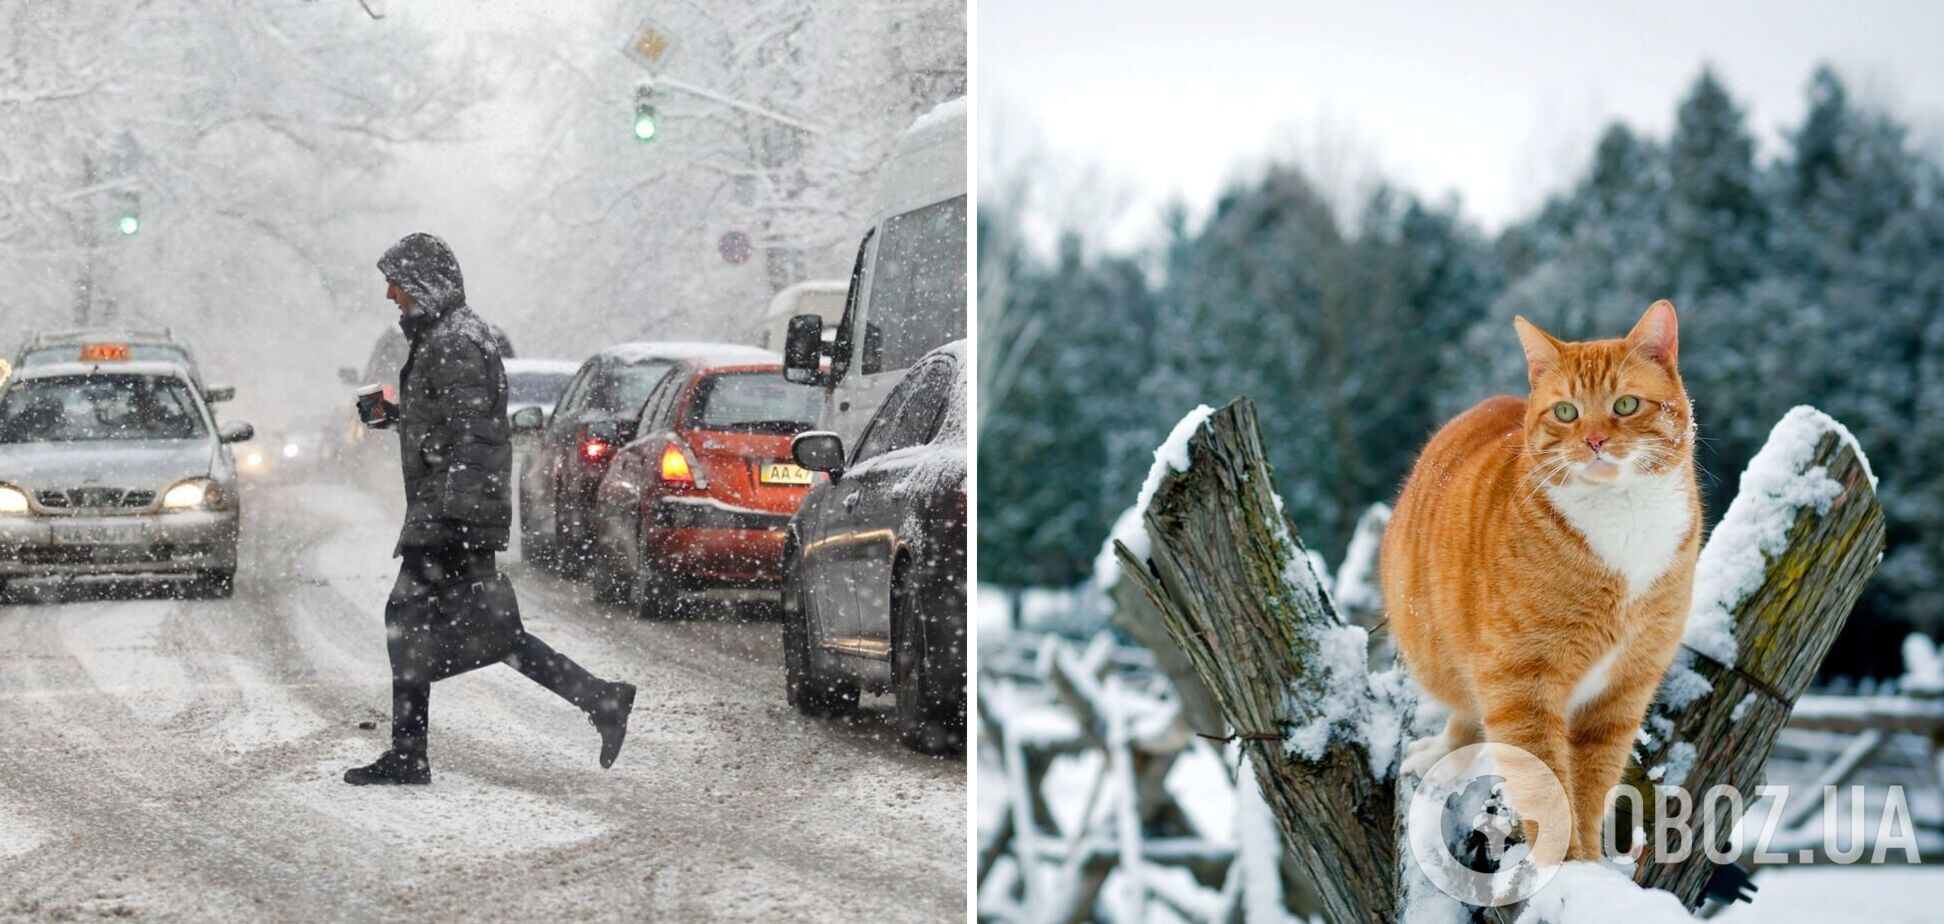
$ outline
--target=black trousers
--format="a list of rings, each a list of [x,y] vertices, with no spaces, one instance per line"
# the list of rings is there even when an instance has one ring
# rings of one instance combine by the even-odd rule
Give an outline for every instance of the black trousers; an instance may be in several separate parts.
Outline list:
[[[452,574],[466,572],[474,579],[488,579],[494,572],[493,552],[452,548],[408,548],[404,551],[400,575],[387,606],[388,631],[399,632],[401,623],[431,609],[430,598],[436,586]],[[591,710],[608,684],[523,629],[518,634],[514,651],[502,662],[585,711]],[[395,654],[393,661],[392,729],[393,749],[409,755],[424,756],[426,749],[431,681],[422,665],[399,663]]]

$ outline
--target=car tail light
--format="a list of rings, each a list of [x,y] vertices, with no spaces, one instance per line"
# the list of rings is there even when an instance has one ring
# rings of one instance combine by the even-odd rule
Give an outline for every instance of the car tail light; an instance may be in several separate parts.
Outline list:
[[[580,447],[581,456],[588,462],[596,462],[602,460],[613,452],[613,446],[605,440],[590,437],[583,440]]]
[[[693,467],[685,453],[676,445],[670,444],[664,447],[660,462],[660,478],[664,483],[692,487],[697,487],[697,480]]]

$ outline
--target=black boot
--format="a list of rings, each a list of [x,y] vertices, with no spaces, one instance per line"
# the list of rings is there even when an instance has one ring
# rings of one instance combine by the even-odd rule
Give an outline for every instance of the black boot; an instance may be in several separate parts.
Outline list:
[[[422,755],[409,755],[397,749],[385,751],[375,762],[366,766],[349,769],[344,773],[344,781],[353,786],[374,785],[422,785],[431,783],[431,776],[427,759]]]
[[[637,688],[628,682],[611,683],[588,712],[589,718],[601,735],[602,743],[599,761],[603,770],[611,767],[619,753],[626,735],[628,722]]]

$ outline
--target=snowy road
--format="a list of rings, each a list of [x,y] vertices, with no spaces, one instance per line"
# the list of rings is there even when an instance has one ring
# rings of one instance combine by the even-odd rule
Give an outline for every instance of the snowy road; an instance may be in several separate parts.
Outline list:
[[[374,496],[342,485],[256,488],[247,497],[243,560],[235,600],[51,599],[30,592],[0,608],[0,919],[118,917],[214,920],[545,919],[574,920],[944,920],[964,917],[966,763],[922,757],[899,747],[881,704],[851,724],[804,720],[784,705],[777,622],[719,617],[648,624],[591,602],[585,588],[511,564],[529,628],[598,674],[640,685],[628,743],[613,771],[597,768],[598,736],[578,713],[511,670],[496,666],[436,685],[432,699],[432,787],[352,789],[338,781],[343,768],[372,758],[387,744],[388,685],[380,612],[396,566],[388,556],[397,516]]]

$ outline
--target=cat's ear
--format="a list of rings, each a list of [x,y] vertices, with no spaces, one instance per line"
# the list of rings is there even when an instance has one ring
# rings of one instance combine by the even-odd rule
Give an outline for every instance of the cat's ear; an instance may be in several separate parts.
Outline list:
[[[1515,316],[1514,325],[1528,362],[1529,380],[1535,385],[1542,373],[1557,368],[1562,352],[1562,343],[1521,316]]]
[[[1673,305],[1668,300],[1662,299],[1650,306],[1627,337],[1627,346],[1638,354],[1671,370],[1676,366],[1678,347],[1678,323]]]

